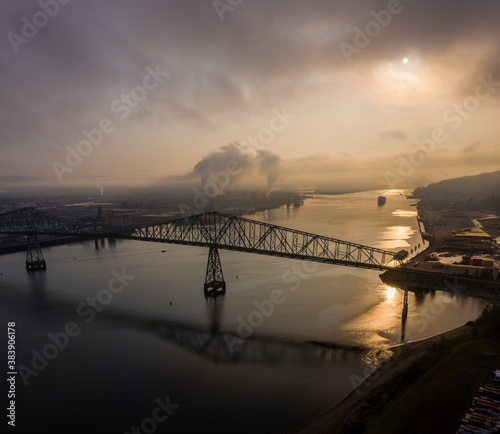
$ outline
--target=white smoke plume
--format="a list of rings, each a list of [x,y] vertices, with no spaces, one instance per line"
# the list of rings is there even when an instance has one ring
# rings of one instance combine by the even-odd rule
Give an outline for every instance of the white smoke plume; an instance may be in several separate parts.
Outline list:
[[[257,177],[264,177],[268,192],[270,192],[280,176],[280,157],[265,150],[260,150],[235,143],[231,143],[221,147],[219,151],[213,152],[205,156],[194,166],[192,174],[200,177],[201,187],[203,188],[210,178],[220,173],[231,172],[228,168],[237,167],[238,174],[229,176],[228,186],[225,188],[230,190],[237,181],[242,182],[250,180],[254,185]]]

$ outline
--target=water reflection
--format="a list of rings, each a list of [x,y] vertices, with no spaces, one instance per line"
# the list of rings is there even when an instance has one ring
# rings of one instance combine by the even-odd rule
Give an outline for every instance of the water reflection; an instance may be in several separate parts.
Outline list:
[[[408,217],[412,218],[417,216],[419,214],[415,211],[410,211],[398,209],[392,212],[392,215],[398,217]]]
[[[222,330],[222,324],[225,300],[223,296],[206,299],[206,325],[195,325],[142,314],[137,311],[115,309],[110,305],[98,313],[95,320],[89,324],[80,324],[84,333],[89,328],[121,330],[132,330],[148,333],[212,363],[270,365],[305,367],[335,365],[352,362],[353,357],[359,356],[368,349],[360,345],[351,345],[328,341],[311,340],[307,341],[293,340],[280,337],[261,335],[255,332],[249,337],[241,338],[235,330]],[[46,272],[29,273],[31,293],[28,298],[33,298],[36,317],[26,309],[25,298],[20,292],[17,297],[9,295],[10,301],[14,303],[12,310],[30,315],[36,329],[43,329],[45,322],[52,327],[56,324],[64,324],[68,321],[81,320],[75,317],[75,307],[79,302],[69,296],[51,294],[46,287]]]
[[[392,287],[388,285],[384,285],[386,286],[385,293],[387,303],[388,302],[394,301],[394,300],[397,290],[395,287]]]
[[[393,336],[399,332],[402,304],[400,298],[396,297],[397,289],[386,285],[380,285],[377,289],[381,300],[366,312],[350,321],[342,327],[344,331],[348,333],[353,340],[363,346],[379,348],[389,344]]]
[[[204,330],[194,330],[187,327],[173,326],[167,323],[150,323],[145,327],[148,331],[160,337],[164,340],[214,363],[282,365],[307,365],[310,369],[311,365],[323,365],[331,363],[335,364],[345,359],[352,358],[352,353],[360,353],[366,349],[360,347],[345,346],[335,343],[318,341],[302,342],[291,341],[261,336],[254,336],[243,339],[234,334],[226,332],[214,333]]]
[[[388,249],[394,249],[404,247],[411,247],[407,240],[409,240],[417,231],[410,226],[391,226],[384,230],[381,234],[379,238],[382,240],[378,242],[378,247]]]
[[[206,432],[196,425],[196,420],[209,429],[216,427],[219,433],[233,432],[236,425],[239,433],[260,433],[283,432],[325,410],[352,390],[350,375],[361,376],[361,351],[326,342],[297,342],[255,334],[247,339],[239,339],[234,330],[224,331],[222,320],[226,299],[207,299],[205,325],[197,326],[166,320],[159,315],[145,314],[131,308],[126,311],[109,305],[88,325],[80,321],[81,334],[31,382],[29,392],[22,387],[22,406],[43,415],[30,432],[65,432],[62,426],[69,423],[57,417],[61,414],[71,414],[79,424],[72,432],[91,432],[91,425],[98,421],[108,423],[107,432],[122,432],[151,412],[148,406],[156,396],[171,396],[172,401],[182,406],[167,427],[169,432]],[[76,320],[74,309],[79,299],[49,292],[37,309],[38,315],[33,316],[26,303],[27,299],[19,293],[9,297],[22,324],[37,331],[30,336],[24,336],[20,345],[19,362],[29,366],[32,348],[39,350],[47,343],[47,331],[59,331],[68,320]],[[34,287],[43,290],[42,280],[33,279]],[[31,319],[21,318],[20,311]],[[100,394],[93,393],[101,387]]]
[[[401,196],[406,192],[405,190],[397,189],[387,189],[389,190],[385,190],[380,194],[382,194],[386,196]]]
[[[212,334],[216,334],[219,333],[222,318],[224,302],[224,295],[221,295],[217,297],[206,297],[207,315],[209,319],[209,329]]]
[[[207,328],[196,328],[183,324],[176,324],[166,321],[145,321],[144,328],[148,331],[177,346],[212,362],[218,363],[275,364],[304,364],[310,366],[314,364],[324,364],[333,361],[337,362],[349,357],[349,353],[357,353],[367,350],[363,347],[346,345],[333,342],[315,341],[300,342],[276,337],[254,334],[247,338],[240,338],[236,332],[220,330],[224,301],[224,297],[208,298],[206,304],[209,323]]]
[[[48,305],[47,291],[46,282],[46,270],[41,270],[34,273],[28,273],[28,277],[32,291],[35,308],[37,310],[43,310],[47,309]]]

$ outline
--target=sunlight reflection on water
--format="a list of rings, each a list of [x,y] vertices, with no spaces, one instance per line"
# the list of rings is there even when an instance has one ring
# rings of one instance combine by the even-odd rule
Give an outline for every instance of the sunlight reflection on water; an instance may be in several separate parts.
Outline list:
[[[393,217],[394,216],[401,217],[415,217],[418,215],[416,211],[412,211],[402,210],[399,209],[392,212]]]
[[[400,304],[402,309],[402,294],[397,292],[396,288],[391,287],[382,284],[378,286],[377,291],[380,296],[380,302],[369,308],[366,312],[343,325],[342,329],[358,344],[370,347],[380,347],[386,345],[391,341],[391,337],[399,330],[401,319],[399,309]]]
[[[382,231],[379,238],[380,240],[378,243],[377,247],[388,249],[393,249],[403,247],[411,247],[408,241],[417,231],[410,226],[389,226],[386,230]]]
[[[393,287],[386,285],[386,288],[385,295],[388,302],[391,302],[394,298],[396,294],[397,289]]]

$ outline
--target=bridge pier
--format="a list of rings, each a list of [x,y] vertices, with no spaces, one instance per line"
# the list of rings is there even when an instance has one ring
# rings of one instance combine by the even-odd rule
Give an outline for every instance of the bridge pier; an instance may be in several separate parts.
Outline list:
[[[405,273],[405,277],[404,294],[403,311],[402,315],[403,319],[403,322],[405,322],[407,317],[408,311],[408,282],[409,278],[408,277],[408,273]]]
[[[403,312],[402,314],[403,322],[406,320],[408,312],[408,291],[409,290],[405,289],[404,294]]]
[[[405,329],[408,312],[408,273],[405,273],[404,297],[403,305],[402,318],[402,340],[404,343],[405,335]]]
[[[216,297],[225,294],[226,290],[226,283],[225,283],[221,265],[220,258],[218,251],[218,248],[214,246],[210,246],[209,254],[208,258],[204,288],[205,297]]]
[[[27,240],[26,265],[27,272],[41,270],[46,270],[46,263],[36,234],[29,234]]]

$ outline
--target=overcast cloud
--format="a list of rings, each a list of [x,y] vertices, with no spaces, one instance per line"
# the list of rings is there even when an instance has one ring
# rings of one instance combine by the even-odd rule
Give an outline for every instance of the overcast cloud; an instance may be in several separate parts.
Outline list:
[[[73,0],[64,5],[50,0],[52,15],[43,26],[31,25],[32,38],[25,22],[43,24],[43,2],[5,2],[1,5],[0,116],[0,176],[26,176],[36,185],[94,186],[97,177],[109,185],[161,185],[169,181],[200,182],[200,170],[210,157],[224,157],[234,142],[243,143],[269,126],[275,110],[287,110],[296,116],[267,143],[261,143],[259,155],[239,178],[239,186],[255,184],[264,188],[331,188],[349,185],[387,187],[387,171],[399,176],[399,187],[497,169],[499,160],[500,116],[500,2],[488,0],[363,1],[248,0],[219,12],[212,3],[192,0],[139,2],[128,0],[108,2]],[[85,130],[97,129],[103,119],[109,119],[114,131],[104,134],[101,142],[72,167],[67,165],[68,146],[76,150]],[[430,151],[409,176],[400,177],[401,161],[417,151],[415,140],[426,141],[438,127],[447,138]],[[375,16],[391,8],[399,12],[389,14],[390,19],[362,49],[354,41],[359,29],[368,33]],[[124,108],[123,98],[143,83],[151,68],[164,73],[139,100]],[[58,178],[53,162],[69,167]],[[357,50],[346,57],[345,44]],[[477,86],[482,86],[479,100],[476,95]]]

